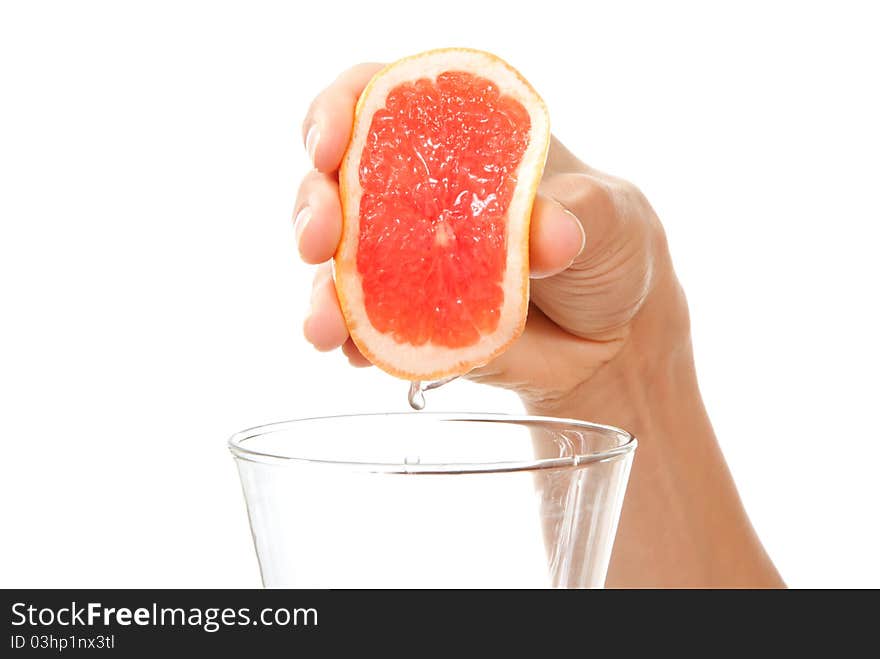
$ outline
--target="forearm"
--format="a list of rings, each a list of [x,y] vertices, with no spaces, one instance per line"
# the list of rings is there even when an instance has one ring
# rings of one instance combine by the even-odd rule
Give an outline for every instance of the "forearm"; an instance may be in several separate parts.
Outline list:
[[[698,388],[687,327],[670,327],[667,321],[673,315],[647,309],[642,323],[636,322],[624,349],[568,398],[550,403],[527,403],[530,412],[583,419],[619,426],[633,433],[639,440],[607,579],[608,587],[780,587],[784,585],[754,532],[743,507],[705,411]],[[676,303],[667,296],[662,298],[665,304]],[[650,323],[666,325],[648,327]]]

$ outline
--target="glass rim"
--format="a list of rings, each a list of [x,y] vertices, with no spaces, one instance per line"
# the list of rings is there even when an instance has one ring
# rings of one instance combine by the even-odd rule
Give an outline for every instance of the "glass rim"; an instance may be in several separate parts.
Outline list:
[[[236,459],[259,463],[281,465],[292,464],[337,467],[383,474],[472,474],[499,473],[553,469],[574,469],[621,458],[632,453],[638,445],[636,437],[628,431],[614,426],[561,417],[491,413],[417,412],[352,413],[301,418],[259,425],[239,431],[228,439],[227,446]],[[536,458],[531,460],[511,460],[491,462],[464,462],[445,464],[408,464],[354,460],[321,459],[300,457],[256,450],[244,446],[244,442],[269,433],[283,431],[302,423],[329,420],[390,417],[429,418],[434,421],[506,423],[525,426],[541,423],[559,426],[563,429],[586,430],[616,435],[623,443],[609,449],[563,457]]]

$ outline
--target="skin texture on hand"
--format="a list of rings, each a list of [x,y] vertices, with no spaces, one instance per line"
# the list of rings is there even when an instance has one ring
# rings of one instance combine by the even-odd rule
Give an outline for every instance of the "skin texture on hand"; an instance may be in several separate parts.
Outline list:
[[[634,185],[586,166],[554,138],[532,212],[530,236],[531,295],[528,322],[522,335],[500,358],[466,375],[469,379],[517,391],[530,413],[585,419],[624,427],[640,438],[607,582],[609,586],[779,586],[783,585],[747,519],[702,404],[694,370],[686,299],[674,273],[663,228],[649,203]],[[341,349],[354,367],[370,366],[349,337],[335,292],[329,262],[341,237],[342,220],[336,171],[348,143],[357,97],[381,64],[363,64],[346,71],[311,104],[303,125],[303,143],[315,168],[301,182],[294,213],[299,254],[308,263],[319,264],[313,284],[310,313],[302,328],[306,337],[319,351]]]

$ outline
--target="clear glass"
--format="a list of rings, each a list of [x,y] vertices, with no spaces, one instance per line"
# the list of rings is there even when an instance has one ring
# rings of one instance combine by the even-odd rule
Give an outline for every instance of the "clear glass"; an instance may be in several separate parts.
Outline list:
[[[326,588],[451,587],[603,587],[636,441],[624,430],[574,420],[499,415],[441,414],[417,412],[316,418],[272,424],[240,432],[228,441],[238,466],[264,586],[273,587]]]

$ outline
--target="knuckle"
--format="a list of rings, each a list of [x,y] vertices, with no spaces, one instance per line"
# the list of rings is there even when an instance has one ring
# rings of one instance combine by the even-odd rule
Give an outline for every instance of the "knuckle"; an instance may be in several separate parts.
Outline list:
[[[585,176],[585,180],[582,185],[581,190],[581,200],[585,207],[592,213],[600,213],[606,215],[611,215],[617,213],[616,196],[613,184],[598,178],[590,176]]]
[[[584,217],[601,215],[606,216],[614,210],[613,197],[612,191],[608,182],[590,174],[577,172],[579,173],[563,173],[554,175],[547,180],[547,187],[550,194],[560,200],[571,210],[578,214],[584,213]]]

